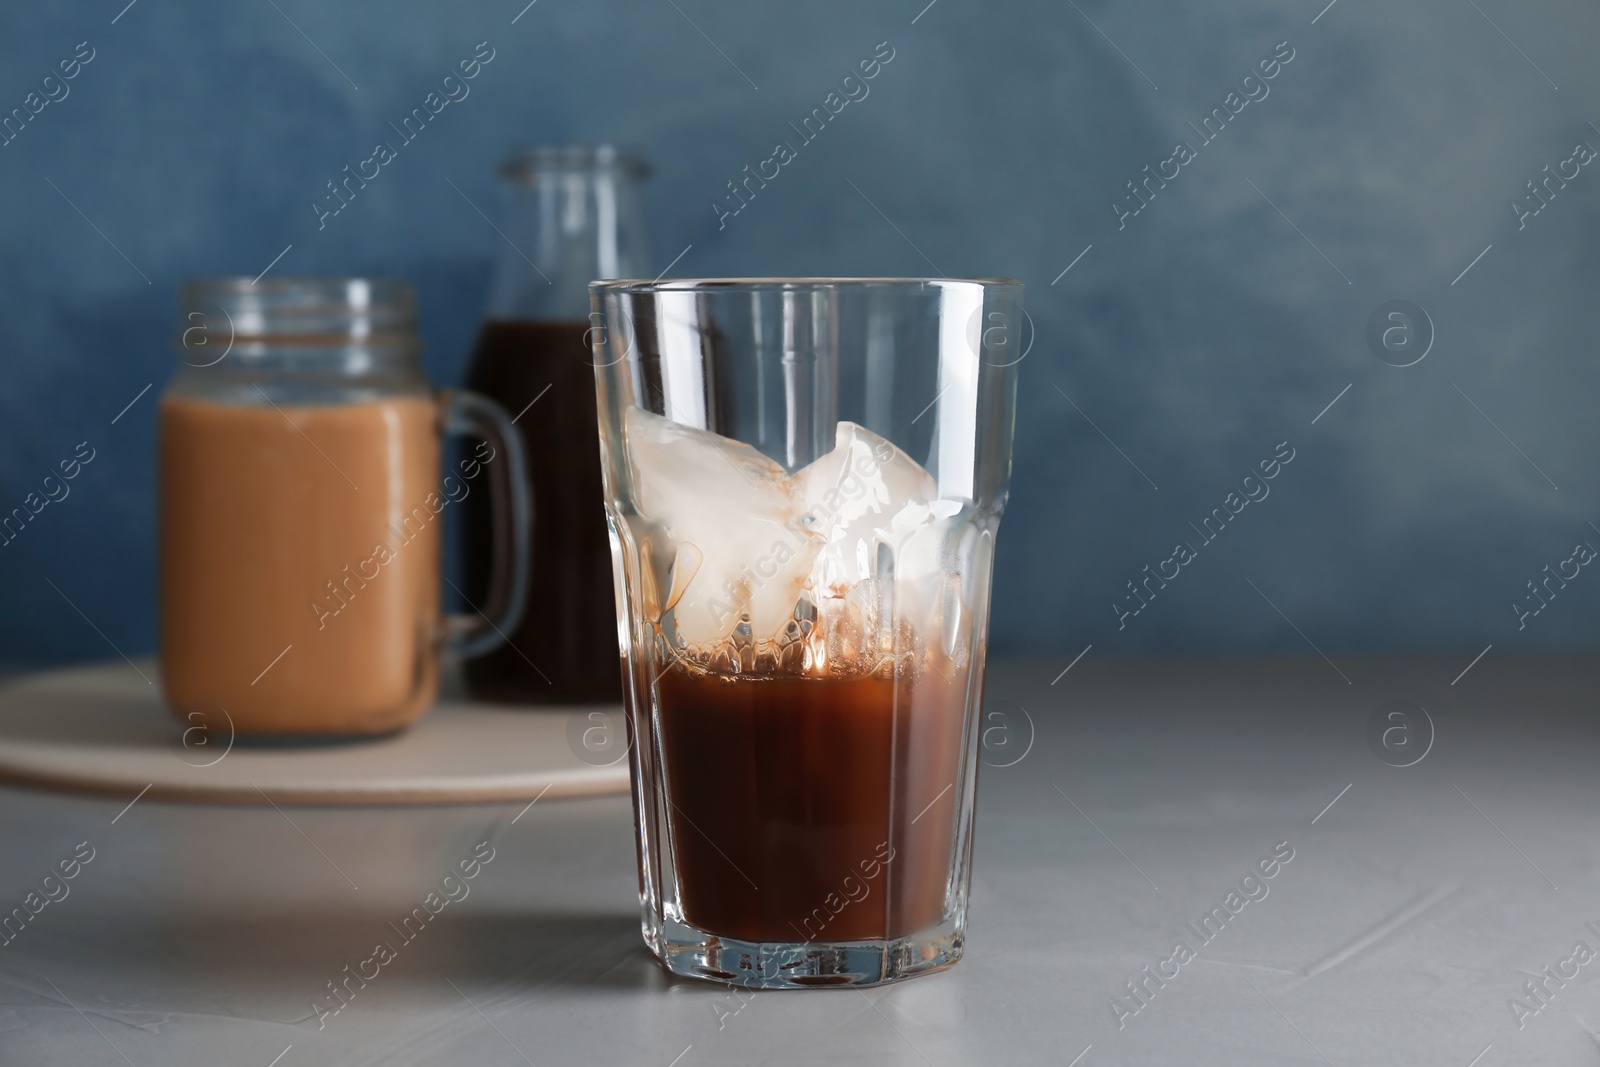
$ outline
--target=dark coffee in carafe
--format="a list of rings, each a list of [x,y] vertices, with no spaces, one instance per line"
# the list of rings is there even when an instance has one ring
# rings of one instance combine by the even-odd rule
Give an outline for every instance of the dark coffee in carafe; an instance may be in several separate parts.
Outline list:
[[[543,146],[515,154],[499,168],[511,191],[511,210],[488,312],[467,372],[468,386],[497,400],[514,416],[528,455],[527,478],[534,500],[532,564],[522,621],[503,646],[463,664],[466,683],[474,696],[499,702],[583,703],[621,700],[621,678],[610,548],[602,495],[587,287],[590,280],[633,276],[645,270],[636,189],[646,170],[639,160],[610,146]],[[467,598],[481,607],[490,546],[505,536],[504,517],[493,513],[487,500],[474,498],[465,510]]]

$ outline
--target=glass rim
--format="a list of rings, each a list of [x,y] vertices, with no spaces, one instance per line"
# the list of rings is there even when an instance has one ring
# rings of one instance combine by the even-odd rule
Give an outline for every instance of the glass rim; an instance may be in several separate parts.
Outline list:
[[[916,288],[958,286],[977,286],[985,290],[1020,289],[1025,285],[1020,279],[1001,277],[942,278],[922,277],[823,277],[688,278],[648,280],[644,279],[620,279],[589,282],[589,290],[596,294],[607,292],[736,291],[825,289],[835,287],[864,288],[877,286],[887,288]]]

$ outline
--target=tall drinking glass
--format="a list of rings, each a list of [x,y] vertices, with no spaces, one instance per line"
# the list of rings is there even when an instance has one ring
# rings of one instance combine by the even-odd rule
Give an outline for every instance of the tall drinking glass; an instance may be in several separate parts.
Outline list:
[[[601,451],[616,584],[639,852],[644,939],[668,968],[681,974],[758,987],[872,984],[941,969],[962,956],[970,867],[982,682],[994,540],[1008,485],[1023,286],[1010,280],[767,279],[596,283],[591,286]]]

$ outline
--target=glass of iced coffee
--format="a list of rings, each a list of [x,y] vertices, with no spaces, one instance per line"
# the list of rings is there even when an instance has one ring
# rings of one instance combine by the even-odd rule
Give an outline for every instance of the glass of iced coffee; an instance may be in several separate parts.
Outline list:
[[[644,940],[672,972],[756,987],[873,984],[942,969],[963,954],[992,552],[1009,476],[1017,365],[1024,353],[1020,283],[1011,280],[761,279],[595,283],[592,290],[601,448],[616,582],[638,835]]]

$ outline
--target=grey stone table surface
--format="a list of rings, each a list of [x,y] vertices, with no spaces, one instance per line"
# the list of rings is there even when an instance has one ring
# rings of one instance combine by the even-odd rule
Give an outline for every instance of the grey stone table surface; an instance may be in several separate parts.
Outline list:
[[[208,807],[0,790],[0,910],[38,909],[0,948],[0,1065],[623,1064],[657,1067],[763,1063],[1046,1064],[1398,1064],[1449,1067],[1600,1063],[1600,835],[1596,822],[1600,656],[1516,658],[1493,651],[1479,661],[1434,659],[1147,662],[1011,663],[991,670],[966,959],[948,971],[887,988],[747,994],[665,976],[640,942],[630,809],[624,797],[519,805],[351,810]],[[373,976],[338,1000],[329,990],[356,969]],[[403,919],[431,898],[438,910],[425,925]],[[464,861],[473,878],[446,879]]]

